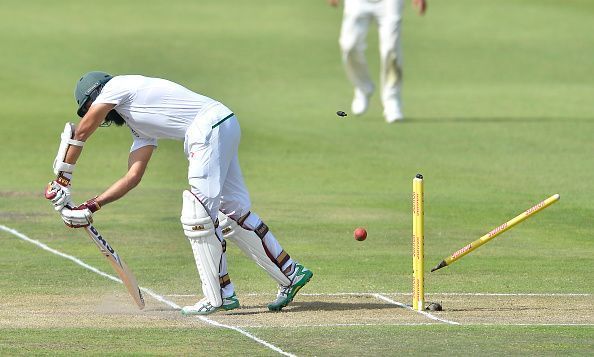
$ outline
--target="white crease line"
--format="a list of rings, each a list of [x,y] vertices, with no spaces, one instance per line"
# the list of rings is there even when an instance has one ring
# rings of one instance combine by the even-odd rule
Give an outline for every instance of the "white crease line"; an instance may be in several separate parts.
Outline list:
[[[353,327],[386,326],[422,326],[439,325],[444,326],[443,323],[437,322],[430,322],[408,323],[404,322],[402,323],[347,323],[325,324],[301,324],[279,325],[238,325],[239,327],[248,328],[301,328],[324,327]]]
[[[572,297],[581,296],[588,297],[593,295],[589,293],[432,293],[427,295],[433,296],[433,295],[437,296],[441,295],[450,296],[523,296],[546,297]]]
[[[122,281],[118,278],[102,271],[92,266],[73,256],[61,252],[50,247],[45,244],[30,238],[19,232],[13,229],[0,224],[0,229],[13,235],[23,240],[33,244],[47,251],[64,258],[70,260],[79,265],[102,276],[117,282],[122,283]],[[283,355],[294,357],[295,355],[288,353],[273,345],[263,340],[236,326],[226,325],[202,316],[196,316],[201,320],[211,325],[236,331],[253,340]],[[161,302],[175,309],[179,310],[180,306],[166,299],[162,296],[157,294],[149,289],[140,287],[141,290]]]
[[[551,297],[555,296],[562,297],[575,297],[579,296],[588,297],[593,295],[589,293],[477,293],[455,292],[447,292],[441,293],[435,292],[437,293],[426,293],[426,296],[501,296],[534,296]],[[300,293],[299,296],[359,296],[375,294],[388,295],[394,295],[411,296],[411,293],[403,292],[340,292],[336,293]],[[247,296],[265,296],[274,295],[274,293],[246,293]],[[184,296],[189,297],[198,295],[187,294],[189,295],[167,295],[170,296]]]
[[[577,297],[581,296],[586,297],[592,296],[592,294],[584,293],[431,293],[424,296],[435,296],[433,297],[442,296],[516,296],[523,297],[521,296],[548,297]],[[411,293],[402,293],[396,292],[386,293],[364,292],[355,292],[353,293],[300,293],[299,296],[361,296],[377,294],[384,295],[394,295],[411,296]],[[244,293],[245,296],[274,296],[276,293]],[[181,297],[197,297],[197,294],[168,294],[164,296]]]
[[[587,297],[593,295],[589,293],[477,293],[455,292],[443,292],[445,293],[436,292],[434,293],[426,293],[425,296],[502,296],[538,296],[547,297],[554,296],[563,297],[582,296]],[[403,292],[348,292],[342,293],[302,293],[299,295],[310,296],[345,296],[368,295],[372,294],[391,295],[411,296],[411,293]],[[265,293],[250,293],[249,295],[269,295]]]
[[[409,306],[405,304],[398,302],[380,294],[372,294],[372,296],[389,303],[394,304],[399,306],[410,310],[425,316],[431,319],[449,324],[454,325],[460,325],[460,323],[454,321],[443,319],[440,318],[424,311],[420,311],[416,310]]]
[[[594,326],[594,323],[509,323],[505,324],[489,323],[474,323],[472,324],[465,324],[465,326],[471,325],[490,326],[578,326],[576,327],[583,326]]]
[[[310,324],[312,325],[305,324],[283,325],[238,325],[238,327],[247,328],[255,328],[253,329],[262,328],[264,329],[269,328],[307,328],[318,327],[323,328],[346,327],[355,327],[359,326],[363,327],[384,326],[431,326],[436,325],[445,326],[442,322],[410,323],[405,323],[355,323],[349,324],[345,323],[331,324]],[[495,327],[499,326],[503,327],[512,326],[548,326],[587,327],[594,326],[594,323],[466,323],[462,326],[491,326]]]

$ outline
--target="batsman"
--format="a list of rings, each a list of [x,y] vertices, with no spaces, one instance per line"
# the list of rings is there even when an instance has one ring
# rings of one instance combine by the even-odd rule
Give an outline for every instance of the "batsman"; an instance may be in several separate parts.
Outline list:
[[[54,164],[55,180],[48,185],[49,198],[67,226],[74,228],[85,227],[91,223],[93,214],[108,204],[121,198],[140,183],[159,139],[182,140],[188,163],[188,177],[189,189],[182,193],[181,225],[192,249],[200,279],[204,298],[193,305],[181,308],[184,315],[205,315],[221,310],[232,310],[240,306],[227,270],[226,241],[234,242],[244,253],[266,271],[279,285],[277,298],[267,306],[272,311],[279,311],[290,303],[298,291],[312,278],[313,273],[290,257],[260,217],[250,210],[251,202],[239,165],[238,150],[241,134],[238,120],[232,111],[221,103],[168,80],[137,75],[122,75],[112,76],[107,73],[94,71],[84,74],[77,83],[74,94],[78,106],[77,115],[82,118],[77,126],[67,123],[61,136],[61,141]],[[128,172],[102,193],[79,205],[73,204],[71,197],[72,178],[76,163],[86,142],[100,126],[128,126],[132,139],[128,162]]]

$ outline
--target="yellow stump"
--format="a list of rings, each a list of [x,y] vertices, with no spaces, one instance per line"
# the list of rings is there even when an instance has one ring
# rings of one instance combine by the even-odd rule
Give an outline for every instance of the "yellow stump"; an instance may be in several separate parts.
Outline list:
[[[417,174],[413,181],[412,209],[413,221],[413,288],[412,297],[413,295],[413,309],[420,311],[424,311],[424,190],[423,177],[421,174]]]
[[[460,249],[448,257],[441,261],[438,265],[431,269],[432,272],[447,266],[468,254],[476,249],[486,243],[537,213],[558,201],[560,198],[560,194],[556,194],[528,209],[509,221],[495,228],[483,236]]]

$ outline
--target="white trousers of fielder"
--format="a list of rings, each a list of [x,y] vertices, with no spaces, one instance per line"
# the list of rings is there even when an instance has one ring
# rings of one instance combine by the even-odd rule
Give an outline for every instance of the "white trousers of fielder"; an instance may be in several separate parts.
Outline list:
[[[367,34],[370,25],[374,20],[378,26],[379,39],[381,98],[384,109],[384,116],[388,118],[395,114],[397,107],[400,103],[402,76],[401,28],[404,0],[345,0],[343,18],[339,43],[341,48],[343,61],[348,78],[355,88],[370,96],[374,89],[374,85],[370,76],[365,55]]]

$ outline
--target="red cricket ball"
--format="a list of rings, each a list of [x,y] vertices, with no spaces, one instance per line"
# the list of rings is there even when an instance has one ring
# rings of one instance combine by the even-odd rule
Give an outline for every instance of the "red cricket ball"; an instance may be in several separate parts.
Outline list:
[[[359,241],[363,241],[365,240],[367,236],[367,232],[364,228],[360,227],[354,230],[354,236],[355,240]]]

